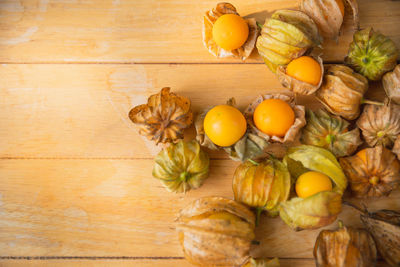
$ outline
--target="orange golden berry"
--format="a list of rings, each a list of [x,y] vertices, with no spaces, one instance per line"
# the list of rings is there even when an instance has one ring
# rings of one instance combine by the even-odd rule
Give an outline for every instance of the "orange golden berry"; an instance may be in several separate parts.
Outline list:
[[[237,142],[246,132],[247,124],[245,119],[242,113],[237,109],[229,105],[218,105],[208,111],[204,119],[204,129],[205,133],[210,139],[213,143],[219,146],[225,147],[230,146]]]
[[[303,56],[298,58],[291,61],[288,65],[286,69],[286,74],[298,80],[314,85],[318,85],[320,81],[322,73],[321,68],[318,62],[311,57],[307,56]]]
[[[261,131],[271,136],[276,136],[283,137],[289,129],[293,124],[295,120],[295,114],[293,110],[290,105],[286,102],[282,100],[278,99],[267,99],[258,105],[255,110],[253,115],[253,119],[256,127]]]
[[[358,151],[356,155],[365,163],[367,163],[366,150],[367,149],[363,149],[359,151],[359,153]]]
[[[238,48],[242,46],[246,41],[248,37],[249,33],[249,28],[247,22],[241,17],[235,14],[225,14],[218,18],[214,24],[212,32],[213,34],[213,38],[217,45],[226,50],[230,51]]]
[[[296,182],[296,187],[295,187],[297,195],[302,198],[306,198],[317,193],[324,191],[331,191],[332,189],[332,183],[329,177],[322,173],[314,171],[310,171],[305,173],[300,176],[299,177]]]

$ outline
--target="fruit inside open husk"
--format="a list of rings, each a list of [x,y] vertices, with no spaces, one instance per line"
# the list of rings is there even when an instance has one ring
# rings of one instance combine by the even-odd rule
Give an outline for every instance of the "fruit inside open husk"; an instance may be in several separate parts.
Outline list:
[[[308,95],[312,94],[319,89],[322,83],[324,70],[322,59],[319,56],[315,57],[302,56],[292,61],[286,66],[278,66],[276,73],[278,78],[281,84],[295,93],[303,95]],[[305,75],[310,76],[316,76],[318,80],[316,84],[301,80],[300,77],[293,77],[289,72],[290,65],[297,61],[303,58],[309,58],[319,65],[317,70],[313,70],[313,66],[302,61],[295,67],[297,72],[303,72],[297,76]]]
[[[265,210],[272,216],[276,216],[277,214],[279,204],[283,201],[287,200],[289,196],[291,181],[290,174],[286,166],[280,161],[271,157],[258,162],[248,160],[237,167],[234,174],[232,186],[235,200],[245,204],[256,209],[257,213],[257,217],[256,224],[258,224],[260,213]]]
[[[159,179],[168,191],[180,193],[188,191],[191,189],[195,189],[200,187],[208,176],[209,168],[209,158],[207,153],[203,151],[197,141],[193,140],[188,142],[181,140],[176,144],[172,144],[161,151],[156,157],[152,173],[153,177]]]
[[[269,142],[263,138],[256,135],[248,130],[238,141],[230,146],[226,147],[222,147],[217,145],[212,142],[210,138],[206,135],[204,127],[204,120],[207,113],[211,108],[207,108],[202,111],[198,115],[195,120],[196,135],[196,139],[201,145],[213,150],[223,149],[228,153],[230,158],[237,161],[243,161],[263,156],[265,154],[264,150],[269,144]],[[236,106],[234,98],[232,98],[227,101],[227,105]]]
[[[267,19],[262,27],[261,34],[257,39],[256,45],[259,53],[271,71],[276,72],[278,66],[287,64],[292,60],[301,56],[311,48],[320,45],[322,39],[319,34],[317,26],[309,16],[303,12],[294,10],[277,10],[272,14],[271,18]]]
[[[247,207],[232,200],[220,197],[204,197],[193,202],[181,210],[178,216],[176,228],[179,234],[179,240],[183,250],[186,259],[193,264],[203,266],[240,266],[246,263],[249,259],[249,252],[251,243],[254,238],[255,219],[254,215]]]
[[[370,104],[365,106],[363,111],[360,117],[357,121],[357,126],[361,129],[363,137],[369,146],[382,145],[391,148],[394,142],[400,133],[400,106],[390,102],[391,101],[386,100],[384,105],[380,105]]]
[[[332,65],[327,68],[325,73],[323,82],[320,89],[316,93],[317,97],[329,112],[350,120],[357,118],[360,112],[360,107],[364,94],[368,88],[368,80],[360,74],[356,73],[350,68],[343,65]]]
[[[395,69],[391,72],[389,72],[384,75],[382,79],[383,85],[383,86],[388,97],[394,102],[400,105],[400,64],[395,67]]]
[[[278,258],[268,259],[258,259],[250,258],[248,262],[240,267],[279,267],[280,265],[279,260]]]
[[[213,37],[213,26],[218,19],[222,16],[226,14],[232,14],[239,15],[233,5],[229,3],[222,2],[217,4],[215,8],[206,12],[204,16],[203,25],[203,43],[210,53],[217,57],[221,58],[226,57],[237,57],[243,60],[247,59],[251,54],[255,46],[256,41],[259,31],[256,22],[257,21],[253,18],[244,19],[248,25],[248,35],[247,39],[244,44],[240,47],[236,49],[230,50],[226,50],[219,46],[215,41]],[[227,25],[229,29],[230,25]],[[225,35],[222,32],[221,35]],[[231,26],[234,27],[234,24]]]
[[[347,186],[347,179],[335,157],[332,153],[325,149],[318,147],[305,145],[295,147],[291,147],[284,158],[284,162],[288,167],[294,182],[300,175],[309,171],[315,171],[326,175],[331,179],[333,187],[332,191],[322,191],[306,198],[295,197],[287,201],[281,203],[279,212],[281,217],[286,224],[296,231],[304,229],[314,229],[328,225],[336,220],[337,216],[341,212],[342,195]]]
[[[170,92],[170,88],[165,86],[158,94],[152,95],[148,98],[148,103],[134,107],[129,113],[129,117],[135,125],[136,124],[139,128],[139,133],[156,142],[156,144],[163,143],[177,142],[179,139],[183,139],[183,133],[184,129],[190,126],[193,120],[193,114],[190,108],[190,100],[187,98]]]
[[[352,15],[354,28],[358,29],[359,25],[358,5],[356,0],[326,0],[322,1],[314,0],[301,0],[301,10],[307,14],[314,20],[318,27],[320,31],[322,36],[326,38],[337,40],[342,25],[346,17]]]
[[[304,106],[297,105],[294,100],[294,97],[282,94],[266,94],[258,97],[249,104],[246,108],[244,112],[245,117],[247,121],[251,133],[255,134],[260,137],[266,141],[272,141],[281,143],[285,143],[294,141],[301,128],[306,124],[305,117],[305,110]],[[264,100],[271,100],[276,99],[286,102],[291,108],[292,112],[294,112],[294,121],[283,136],[274,135],[270,135],[264,132],[257,127],[254,120],[254,115],[256,110],[258,106],[264,102]],[[287,113],[283,114],[273,114],[284,117],[287,117]]]
[[[302,130],[301,141],[303,144],[312,145],[325,148],[332,152],[337,157],[347,156],[353,154],[362,142],[360,138],[360,132],[358,128],[349,131],[349,123],[337,116],[330,115],[324,110],[320,109],[315,112],[307,109],[306,116],[307,125]]]
[[[350,266],[367,267],[375,265],[377,257],[377,250],[373,238],[366,230],[343,226],[342,222],[339,220],[339,229],[335,230],[324,230],[319,233],[314,248],[314,257],[316,262],[316,266],[320,267],[325,266]]]
[[[365,149],[353,156],[340,159],[340,163],[349,181],[351,190],[354,195],[361,198],[372,197],[387,196],[396,188],[400,185],[400,163],[391,151],[381,146],[375,146],[377,147]]]
[[[350,45],[348,53],[345,59],[345,63],[367,78],[372,81],[379,81],[385,73],[394,69],[396,65],[397,58],[399,53],[394,42],[390,39],[382,34],[375,31],[370,27],[354,33],[353,41]]]

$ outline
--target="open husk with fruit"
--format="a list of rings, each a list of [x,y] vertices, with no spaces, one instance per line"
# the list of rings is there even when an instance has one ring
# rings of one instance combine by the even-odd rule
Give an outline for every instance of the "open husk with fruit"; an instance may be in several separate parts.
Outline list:
[[[319,34],[317,26],[314,22],[308,15],[301,11],[293,10],[277,10],[267,19],[262,27],[261,34],[257,39],[256,45],[259,53],[268,67],[275,73],[279,66],[288,64],[292,60],[301,56],[312,48],[321,45],[322,39]]]
[[[263,138],[249,131],[249,129],[244,130],[244,134],[236,141],[232,144],[225,146],[218,145],[213,142],[207,134],[204,126],[205,118],[210,110],[213,108],[208,108],[199,113],[196,118],[194,123],[196,130],[196,138],[200,145],[204,146],[212,150],[217,150],[222,149],[227,152],[230,158],[237,161],[246,161],[244,160],[260,157],[264,155],[264,151],[269,144],[269,142]],[[236,106],[235,100],[232,98],[227,101],[227,105],[234,107]]]
[[[377,258],[377,251],[375,243],[371,235],[366,230],[343,226],[343,222],[339,221],[339,228],[336,230],[324,230],[319,233],[314,248],[314,256],[317,267],[334,266],[339,266],[343,267],[348,266],[353,266],[364,267],[375,266]]]
[[[314,75],[319,76],[317,83],[312,83],[298,79],[298,78],[294,77],[288,72],[291,62],[286,66],[279,66],[276,71],[277,76],[281,84],[285,87],[297,94],[305,95],[309,95],[314,93],[321,87],[323,79],[324,69],[323,62],[320,56],[309,56],[313,59],[319,64],[319,73],[314,73],[308,74],[312,76]],[[308,72],[312,72],[312,69],[307,66],[303,64],[302,68],[308,67]]]
[[[311,17],[317,25],[320,31],[322,36],[325,38],[337,40],[343,23],[348,16],[352,16],[353,28],[358,29],[359,25],[358,5],[356,0],[326,0],[322,1],[314,0],[301,0],[301,10]]]
[[[382,105],[369,104],[365,106],[363,111],[361,115],[357,121],[357,126],[361,129],[363,137],[369,146],[382,145],[391,148],[394,142],[400,133],[400,105],[397,105],[386,100],[384,104]]]
[[[196,200],[181,210],[176,221],[176,226],[179,236],[179,240],[183,250],[186,259],[193,264],[203,266],[240,266],[246,263],[250,258],[249,254],[251,243],[254,238],[255,219],[254,215],[247,207],[232,200],[220,197],[205,197]]]
[[[303,144],[312,145],[325,148],[332,152],[337,157],[341,157],[350,155],[354,153],[358,146],[362,144],[360,137],[360,132],[358,128],[349,130],[350,124],[345,120],[337,116],[331,115],[321,109],[314,112],[308,109],[306,110],[306,117],[307,125],[302,130],[301,141]]]
[[[203,25],[203,43],[210,53],[219,58],[230,57],[234,57],[239,58],[243,60],[247,59],[251,54],[255,46],[259,30],[257,26],[255,18],[250,18],[244,19],[248,26],[248,35],[247,39],[243,45],[238,48],[231,50],[227,50],[219,46],[216,42],[213,37],[213,27],[218,18],[226,14],[232,14],[239,15],[236,9],[231,3],[222,2],[217,4],[215,8],[206,12],[204,16]]]
[[[381,146],[377,146],[373,148],[366,148],[353,156],[340,159],[340,163],[349,181],[351,192],[358,198],[388,196],[392,190],[396,189],[400,184],[400,162],[391,151]]]
[[[156,142],[156,144],[161,143],[174,143],[183,138],[184,129],[190,126],[193,121],[193,114],[191,110],[191,104],[189,99],[171,92],[169,87],[165,87],[157,94],[151,95],[148,99],[147,104],[137,106],[130,110],[129,117],[134,124],[136,124],[139,129],[139,133]]]
[[[287,200],[289,196],[291,185],[291,176],[286,166],[280,160],[270,157],[258,162],[251,160],[246,161],[237,167],[234,174],[232,186],[235,200],[250,207],[255,208],[257,216],[255,221],[258,225],[259,217],[262,211],[267,211],[269,215],[274,216],[278,215],[279,204],[283,201]]]
[[[301,175],[311,171],[317,172],[325,175],[331,180],[332,186],[332,190],[328,191],[322,191],[304,198],[300,197],[295,197],[287,201],[281,203],[279,212],[282,219],[287,225],[296,231],[306,229],[316,229],[330,224],[336,220],[337,216],[341,211],[342,203],[342,195],[347,186],[347,179],[343,172],[341,167],[336,158],[330,151],[319,147],[307,145],[302,145],[289,148],[285,157],[284,161],[294,181],[298,179]]]
[[[250,132],[260,137],[267,142],[273,142],[284,143],[293,142],[302,127],[306,124],[305,117],[305,106],[297,105],[293,96],[286,95],[282,94],[264,94],[266,95],[261,95],[252,101],[245,109],[244,114],[250,129]],[[254,120],[254,115],[257,107],[265,101],[265,100],[276,99],[281,100],[289,105],[293,113],[294,121],[288,128],[283,135],[279,135],[271,134],[261,131],[257,126]],[[289,115],[287,114],[281,114],[282,117]]]
[[[327,68],[324,76],[324,80],[320,88],[317,92],[316,95],[318,99],[327,109],[331,113],[338,115],[346,119],[352,120],[358,117],[360,113],[360,107],[364,95],[368,88],[368,80],[363,76],[355,72],[351,69],[343,65],[332,65]]]

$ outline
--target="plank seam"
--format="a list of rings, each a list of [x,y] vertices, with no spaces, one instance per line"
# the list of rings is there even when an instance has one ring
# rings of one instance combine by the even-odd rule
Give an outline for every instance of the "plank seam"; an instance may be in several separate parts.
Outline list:
[[[35,65],[33,64],[42,65],[73,65],[71,64],[80,65],[266,65],[262,62],[0,62],[0,64],[27,65]],[[343,64],[343,61],[325,61],[324,64]]]
[[[0,157],[0,160],[152,160],[156,157],[152,157],[144,158],[146,157],[140,158],[119,157]],[[232,159],[226,158],[209,158],[212,160],[230,160]]]
[[[164,256],[153,257],[151,256],[0,256],[0,260],[61,260],[59,259],[66,260],[70,259],[73,260],[147,260],[145,259],[154,260],[184,260],[184,257]],[[287,258],[281,257],[278,259],[287,260],[313,260],[313,258]]]

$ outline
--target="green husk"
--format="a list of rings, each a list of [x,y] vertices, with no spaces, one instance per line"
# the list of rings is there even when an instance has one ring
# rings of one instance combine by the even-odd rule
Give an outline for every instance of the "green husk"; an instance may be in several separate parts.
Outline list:
[[[369,80],[376,81],[380,80],[385,73],[390,71],[395,68],[399,52],[395,44],[392,40],[380,33],[375,31],[370,27],[367,28],[355,33],[353,37],[353,41],[350,45],[348,53],[345,59],[345,63],[350,66],[358,72],[368,78]]]
[[[337,116],[333,116],[321,109],[320,109],[315,112],[308,110],[306,112],[307,125],[302,130],[301,142],[304,144],[318,146],[329,150],[337,157],[347,156],[353,154],[362,142],[360,138],[360,132],[358,128],[348,131],[349,123],[345,120]]]
[[[176,144],[172,144],[168,147],[163,149],[156,157],[152,173],[153,177],[159,179],[166,189],[171,192],[181,193],[200,187],[208,176],[209,170],[209,158],[207,153],[202,150],[198,142],[194,140],[187,142],[181,140]]]

